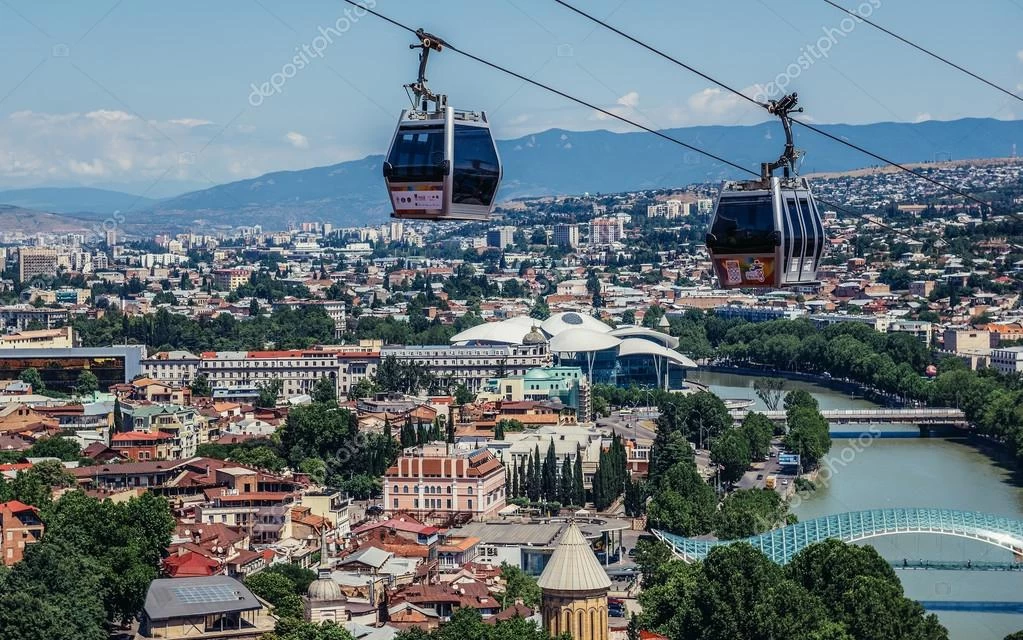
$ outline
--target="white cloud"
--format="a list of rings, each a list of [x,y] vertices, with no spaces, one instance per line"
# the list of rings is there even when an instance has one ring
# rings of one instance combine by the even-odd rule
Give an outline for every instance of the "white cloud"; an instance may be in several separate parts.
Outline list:
[[[616,103],[625,107],[634,108],[638,107],[639,103],[639,94],[635,91],[630,91],[616,100]]]
[[[309,142],[307,137],[297,132],[292,131],[287,133],[285,137],[292,146],[298,149],[305,149],[309,148]]]
[[[184,118],[180,119],[175,119],[169,120],[169,123],[191,128],[195,127],[213,124],[211,121],[202,119],[188,118]]]
[[[913,121],[915,123],[919,123],[931,120],[934,120],[931,114],[927,112],[923,112],[918,114]]]
[[[104,185],[138,185],[139,192],[153,185],[219,183],[256,176],[273,171],[298,169],[331,164],[363,157],[366,149],[353,147],[350,141],[319,142],[313,146],[306,135],[293,131],[283,135],[278,131],[260,130],[248,123],[233,124],[225,129],[224,124],[190,114],[163,120],[148,120],[114,108],[86,112],[46,113],[25,110],[0,116],[0,189],[59,184]]]

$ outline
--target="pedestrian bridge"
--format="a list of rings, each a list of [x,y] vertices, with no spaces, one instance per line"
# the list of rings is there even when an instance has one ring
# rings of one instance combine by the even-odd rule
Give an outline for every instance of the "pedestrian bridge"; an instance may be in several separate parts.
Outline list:
[[[842,513],[801,522],[741,540],[750,544],[778,563],[785,564],[797,553],[811,544],[831,538],[851,543],[877,537],[902,534],[932,534],[952,536],[981,541],[1013,552],[1017,560],[1023,561],[1023,521],[990,514],[942,509],[914,508],[894,508]],[[734,541],[705,540],[682,537],[654,529],[653,534],[667,545],[675,555],[687,562],[701,561],[714,546],[729,544]]]
[[[873,409],[854,409],[822,410],[821,414],[829,424],[905,424],[928,425],[955,425],[964,426],[968,424],[965,414],[960,409],[946,408],[919,407],[921,408]],[[787,420],[786,412],[782,410],[760,412],[775,422],[783,423]],[[748,409],[734,409],[730,412],[734,420],[742,421],[748,413]]]

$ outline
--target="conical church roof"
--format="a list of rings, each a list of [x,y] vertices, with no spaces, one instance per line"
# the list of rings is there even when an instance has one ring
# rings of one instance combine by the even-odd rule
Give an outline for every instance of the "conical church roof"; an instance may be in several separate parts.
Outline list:
[[[584,591],[607,590],[611,587],[611,581],[576,524],[572,523],[563,535],[538,581],[538,585],[545,590],[568,591]]]

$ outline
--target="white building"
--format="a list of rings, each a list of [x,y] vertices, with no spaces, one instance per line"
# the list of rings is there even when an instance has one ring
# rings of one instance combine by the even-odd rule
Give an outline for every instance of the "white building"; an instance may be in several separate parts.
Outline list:
[[[186,351],[157,352],[141,362],[142,375],[164,383],[179,386],[191,385],[197,374],[201,360],[198,356]]]
[[[424,365],[437,379],[449,380],[454,384],[463,384],[473,392],[478,392],[488,379],[514,375],[523,375],[527,370],[550,363],[550,356],[545,343],[494,345],[468,344],[417,346],[384,346],[380,353],[381,359],[393,356],[402,361],[411,361]]]
[[[1015,346],[992,349],[990,355],[990,365],[1003,374],[1014,374],[1023,373],[1023,346]]]

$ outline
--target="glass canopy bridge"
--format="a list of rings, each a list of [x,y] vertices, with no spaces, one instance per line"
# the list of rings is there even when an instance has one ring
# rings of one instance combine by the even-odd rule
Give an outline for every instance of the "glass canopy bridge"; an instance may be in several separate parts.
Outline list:
[[[657,530],[651,532],[669,547],[675,555],[687,562],[703,560],[714,546],[725,545],[740,541],[749,543],[779,564],[786,564],[800,551],[811,544],[828,539],[837,539],[851,543],[877,537],[902,534],[931,534],[951,536],[981,541],[1013,552],[1017,561],[1023,562],[1023,521],[991,514],[943,509],[915,508],[896,508],[848,512],[804,521],[738,541],[704,540],[684,537]]]

